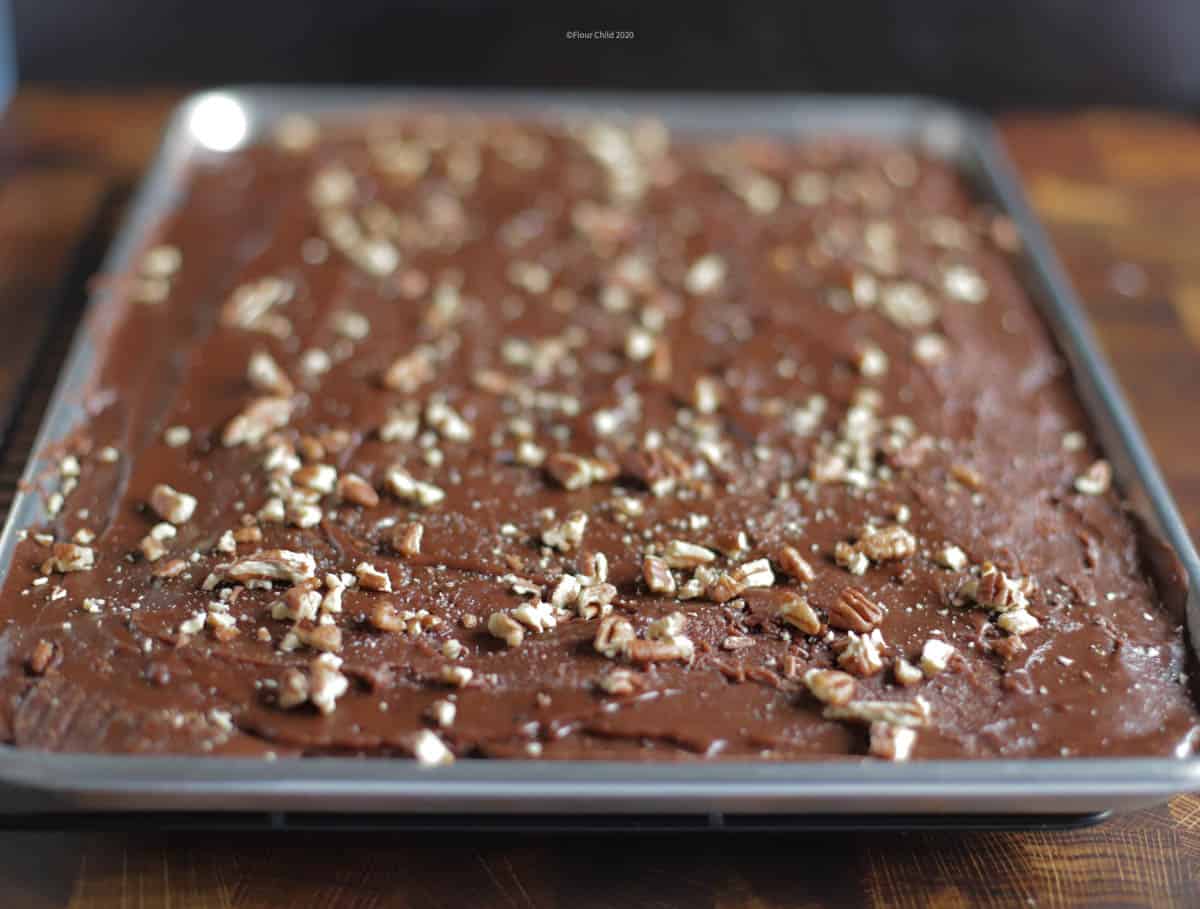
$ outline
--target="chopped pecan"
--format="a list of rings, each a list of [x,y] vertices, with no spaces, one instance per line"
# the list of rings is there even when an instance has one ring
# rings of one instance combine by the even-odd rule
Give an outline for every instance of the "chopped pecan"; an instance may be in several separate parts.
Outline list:
[[[50,557],[44,561],[41,567],[43,574],[54,572],[65,573],[91,570],[95,564],[95,551],[90,547],[67,542],[56,542],[52,545]]]
[[[292,403],[289,398],[277,396],[264,396],[251,401],[244,410],[229,421],[222,434],[222,444],[227,447],[234,447],[245,444],[253,446],[258,445],[272,432],[284,426],[290,421],[292,414]]]
[[[541,537],[543,543],[551,548],[564,552],[572,550],[582,541],[588,522],[588,517],[586,513],[577,511],[572,513],[563,521],[548,528],[542,532]]]
[[[390,577],[388,573],[365,561],[357,564],[355,568],[355,573],[358,579],[359,585],[362,589],[380,592],[391,592],[392,588]]]
[[[282,549],[261,551],[226,564],[217,565],[204,586],[209,589],[224,581],[230,581],[242,583],[249,581],[279,581],[291,584],[296,584],[315,577],[316,568],[315,561],[311,555]]]
[[[599,678],[596,684],[605,693],[618,696],[636,694],[644,684],[643,676],[632,670],[624,668],[613,668]]]
[[[857,684],[854,677],[844,672],[830,669],[810,669],[803,675],[803,681],[811,693],[823,703],[840,706],[849,703],[853,698]]]
[[[1021,636],[1013,635],[994,639],[988,642],[991,649],[1007,661],[1013,660],[1027,648]]]
[[[1106,460],[1097,460],[1082,474],[1075,479],[1074,484],[1075,489],[1082,494],[1095,496],[1104,494],[1111,487],[1112,477],[1111,465]]]
[[[401,523],[394,528],[391,539],[392,548],[403,555],[412,557],[420,554],[424,530],[424,526],[420,522]]]
[[[513,617],[502,611],[491,613],[488,619],[487,627],[490,634],[504,641],[507,647],[517,647],[523,642],[525,634],[524,628]]]
[[[668,566],[672,568],[693,568],[716,560],[716,553],[700,545],[680,540],[672,540],[667,543],[664,553],[664,558]]]
[[[627,620],[618,616],[610,615],[602,620],[599,626],[593,643],[596,650],[611,659],[626,652],[635,639],[635,634],[632,624]]]
[[[385,481],[389,490],[400,500],[415,502],[423,506],[431,506],[440,503],[445,497],[444,491],[435,485],[425,482],[416,480],[405,468],[399,465],[394,465],[386,472]]]
[[[736,651],[751,648],[755,646],[755,640],[753,637],[744,635],[730,635],[721,640],[721,646],[723,650]]]
[[[579,616],[586,619],[607,615],[611,608],[611,604],[617,593],[617,589],[614,585],[607,583],[598,583],[582,587],[575,601],[576,610]]]
[[[920,660],[920,666],[925,675],[930,677],[938,674],[948,668],[952,659],[956,654],[955,648],[943,641],[936,638],[931,638],[924,644]]]
[[[907,761],[910,757],[918,735],[915,729],[886,722],[872,722],[869,728],[869,753],[873,756],[897,762]]]
[[[395,360],[382,376],[382,384],[389,389],[411,394],[420,387],[433,379],[436,354],[432,347],[424,345],[418,347],[411,352]]]
[[[554,608],[549,604],[538,600],[523,603],[512,611],[511,616],[532,632],[540,633],[557,625],[557,618]]]
[[[407,626],[407,620],[399,611],[394,604],[385,601],[376,604],[370,613],[369,622],[376,629],[389,633],[404,633]]]
[[[823,711],[826,718],[854,721],[868,724],[882,722],[906,728],[918,728],[928,725],[931,712],[929,703],[923,698],[919,696],[911,701],[889,701],[867,700],[853,701],[843,706],[829,706]]]
[[[27,660],[27,667],[30,673],[37,675],[43,675],[49,667],[56,653],[56,646],[51,642],[45,639],[40,639],[32,650]]]
[[[858,347],[855,353],[854,361],[861,375],[867,378],[874,378],[882,376],[887,373],[889,360],[886,354],[878,345],[867,343]]]
[[[470,682],[474,675],[473,669],[463,666],[445,665],[441,668],[440,675],[441,681],[445,684],[459,688],[465,688]]]
[[[780,602],[777,609],[777,615],[782,621],[808,635],[816,635],[822,632],[825,627],[820,618],[805,597],[790,591],[780,592]]]
[[[289,620],[296,622],[307,620],[312,621],[317,619],[322,599],[321,594],[316,590],[304,585],[297,585],[288,590],[280,600],[272,604],[271,611],[272,618],[279,620]]]
[[[979,578],[972,578],[963,585],[959,592],[982,607],[1002,612],[1012,609],[1023,609],[1029,605],[1027,594],[1032,585],[1029,579],[1013,579],[991,563],[984,564]]]
[[[863,590],[855,587],[846,587],[841,592],[838,598],[828,610],[828,619],[831,627],[865,634],[879,625],[884,615],[883,607],[870,598]]]
[[[290,709],[302,705],[308,701],[309,693],[309,677],[297,668],[289,668],[284,670],[277,682],[277,705],[284,709]]]
[[[848,632],[848,637],[837,659],[839,666],[859,677],[868,677],[883,670],[881,651],[885,648],[882,637],[877,629],[869,634],[859,635],[852,631]]]
[[[153,488],[149,501],[151,508],[164,520],[176,524],[184,523],[191,519],[197,505],[197,500],[192,496],[178,491],[166,484],[159,483]]]
[[[343,638],[342,631],[338,626],[330,624],[310,624],[302,623],[295,626],[293,630],[301,643],[311,648],[325,652],[334,652],[341,649]]]
[[[651,592],[665,596],[673,596],[676,592],[677,586],[676,581],[667,563],[664,559],[654,556],[646,556],[643,560],[643,577],[647,587]]]
[[[853,575],[858,576],[864,575],[869,565],[869,558],[855,546],[843,541],[839,541],[834,548],[835,561]]]
[[[744,563],[731,570],[730,574],[744,589],[755,588],[767,588],[774,584],[775,578],[768,559],[763,558]]]
[[[1022,607],[1004,612],[996,618],[996,625],[1011,635],[1018,636],[1032,632],[1041,626],[1038,619]]]
[[[240,528],[233,532],[233,535],[235,543],[246,543],[261,542],[263,538],[263,534],[261,528],[257,526],[246,526]]]
[[[438,766],[451,764],[454,760],[454,754],[436,734],[427,729],[418,731],[411,736],[410,745],[415,759],[423,766]]]
[[[181,558],[173,558],[164,563],[153,571],[153,576],[157,578],[172,578],[177,577],[182,574],[187,570],[188,565],[187,561]]]
[[[811,583],[815,578],[815,572],[810,564],[795,547],[788,545],[782,545],[775,554],[775,561],[782,573],[804,583]]]
[[[905,687],[910,687],[924,680],[924,673],[919,669],[903,657],[898,657],[893,664],[893,673],[897,682]]]
[[[544,463],[546,471],[566,490],[578,490],[595,483],[607,482],[617,476],[619,467],[613,462],[602,459],[582,456],[567,452],[555,452],[546,457]]]
[[[247,378],[252,386],[259,391],[266,392],[283,397],[290,397],[294,391],[294,386],[283,370],[267,351],[256,351],[250,357],[247,367]]]
[[[620,466],[621,472],[641,482],[656,496],[668,495],[680,481],[685,480],[690,471],[687,462],[670,450],[662,448],[638,448],[627,453],[623,458]]]
[[[916,550],[916,539],[908,530],[898,524],[890,524],[882,527],[865,529],[860,536],[858,543],[858,549],[873,561],[878,562],[901,560],[910,557]]]
[[[380,500],[377,491],[364,479],[355,473],[344,473],[338,478],[336,490],[341,499],[364,508],[372,508],[378,505]]]
[[[964,551],[958,546],[947,544],[939,549],[934,556],[935,560],[939,566],[954,571],[960,571],[967,566],[968,560]]]
[[[950,474],[953,479],[966,488],[975,491],[982,489],[984,485],[984,478],[982,474],[970,465],[956,463],[950,466]]]
[[[452,726],[456,717],[457,707],[454,702],[444,699],[438,699],[431,703],[427,711],[428,716],[440,727],[445,728]]]
[[[692,405],[698,413],[707,415],[715,413],[719,410],[723,398],[721,384],[715,378],[704,376],[696,378],[693,384],[691,400]]]
[[[306,465],[296,470],[292,475],[292,479],[295,485],[322,495],[330,494],[334,491],[338,474],[335,468],[327,464],[316,463]]]
[[[936,447],[936,442],[932,436],[926,435],[921,435],[904,444],[898,449],[890,453],[887,457],[888,465],[895,469],[914,469],[920,467],[926,458]]]
[[[626,650],[631,661],[642,664],[677,661],[690,662],[695,651],[678,640],[632,640]]]
[[[705,596],[714,602],[721,603],[727,602],[739,596],[746,588],[746,584],[730,572],[723,572],[706,589]]]
[[[310,664],[308,698],[321,713],[328,714],[334,711],[337,699],[347,692],[350,682],[335,666],[319,657]]]

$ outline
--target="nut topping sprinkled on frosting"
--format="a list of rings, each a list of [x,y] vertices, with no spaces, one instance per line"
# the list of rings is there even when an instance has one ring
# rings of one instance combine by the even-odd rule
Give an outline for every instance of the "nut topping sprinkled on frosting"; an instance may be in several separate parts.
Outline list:
[[[482,758],[796,760],[854,752],[879,759],[1168,753],[1197,747],[1200,716],[1181,683],[1186,642],[1135,559],[1136,537],[1062,364],[1011,263],[1015,228],[984,205],[949,164],[912,149],[847,140],[795,141],[779,136],[672,135],[655,121],[581,118],[562,123],[429,109],[334,123],[290,116],[244,147],[189,168],[179,199],[115,290],[134,302],[97,344],[96,389],[108,389],[39,474],[48,519],[19,539],[0,605],[11,661],[0,673],[0,741],[55,750],[301,755],[410,753],[423,765]],[[105,723],[66,723],[80,709]]]

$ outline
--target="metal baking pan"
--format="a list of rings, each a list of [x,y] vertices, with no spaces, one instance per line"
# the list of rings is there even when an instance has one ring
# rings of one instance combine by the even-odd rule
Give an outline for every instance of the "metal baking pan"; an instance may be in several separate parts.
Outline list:
[[[1057,819],[1065,822],[1159,802],[1178,792],[1200,789],[1200,758],[916,761],[908,764],[846,760],[794,763],[720,763],[673,766],[633,762],[552,762],[464,760],[445,768],[423,768],[408,760],[331,758],[264,761],[225,758],[112,756],[38,753],[0,746],[0,817],[107,815],[142,811],[181,816],[197,812],[274,818],[377,814],[400,818],[488,816],[532,817],[569,827],[573,818],[658,816],[662,822],[727,827],[770,827],[773,819],[861,824],[886,816],[990,817],[996,823]],[[1173,546],[1191,583],[1187,607],[1192,648],[1200,650],[1200,563],[1157,468],[1053,254],[987,122],[939,103],[913,98],[594,96],[249,87],[202,93],[184,102],[172,116],[160,152],[104,266],[109,273],[123,270],[150,229],[172,203],[190,162],[231,150],[264,134],[281,115],[297,112],[329,117],[358,116],[373,109],[409,106],[508,111],[534,116],[609,113],[661,116],[673,129],[696,133],[763,132],[799,136],[838,134],[875,137],[919,146],[957,164],[983,194],[1014,220],[1024,238],[1026,277],[1073,371],[1079,393],[1125,493],[1153,530]],[[95,340],[118,315],[119,299],[103,287],[92,300],[27,467],[23,489],[34,487],[41,453],[80,419],[80,392],[93,368]],[[19,492],[0,538],[0,572],[9,565],[18,530],[41,519],[43,506],[37,493]]]

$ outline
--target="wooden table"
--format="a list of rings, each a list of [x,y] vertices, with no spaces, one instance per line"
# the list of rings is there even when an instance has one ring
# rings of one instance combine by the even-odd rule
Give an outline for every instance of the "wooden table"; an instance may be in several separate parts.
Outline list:
[[[0,907],[453,906],[677,906],[764,907],[868,904],[877,906],[1200,905],[1200,797],[1190,796],[1086,830],[1064,833],[898,833],[794,835],[618,835],[578,837],[402,834],[0,833]],[[1200,523],[1200,128],[1182,120],[1108,111],[1068,117],[1008,117],[1003,133],[1097,327],[1194,535]],[[16,98],[0,130],[0,402],[24,399],[0,480],[0,509],[5,505],[82,300],[83,280],[96,266],[121,205],[153,149],[175,94],[99,95],[26,90]],[[21,380],[36,358],[32,382]]]

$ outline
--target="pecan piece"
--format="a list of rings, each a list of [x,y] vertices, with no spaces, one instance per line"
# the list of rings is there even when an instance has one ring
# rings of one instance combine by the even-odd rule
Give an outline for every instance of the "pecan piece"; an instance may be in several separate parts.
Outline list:
[[[1091,464],[1086,471],[1075,479],[1074,488],[1082,494],[1095,496],[1104,494],[1111,487],[1112,477],[1112,472],[1110,464],[1102,459]]]
[[[40,639],[34,647],[27,659],[27,667],[30,673],[37,675],[43,675],[49,667],[56,653],[56,645],[45,639]]]
[[[303,623],[295,626],[294,632],[301,643],[313,649],[331,653],[341,649],[343,638],[341,629],[337,625],[327,624],[308,625]]]
[[[869,728],[869,753],[873,756],[897,762],[907,761],[910,757],[918,735],[915,729],[886,722],[872,722]]]
[[[882,671],[883,667],[881,652],[884,648],[884,642],[877,629],[869,634],[859,635],[852,631],[848,633],[848,637],[837,659],[839,666],[859,677],[868,677]]]
[[[595,684],[606,694],[619,696],[635,694],[644,684],[643,677],[632,670],[624,668],[614,668],[600,677]]]
[[[226,564],[217,565],[205,583],[206,590],[224,581],[243,583],[249,581],[279,581],[291,584],[297,584],[315,577],[316,568],[315,561],[310,554],[281,549],[262,551]]]
[[[191,518],[197,505],[197,500],[192,496],[178,491],[166,484],[159,483],[153,488],[149,501],[152,509],[165,521],[175,524],[185,523]]]
[[[843,706],[828,706],[822,714],[827,718],[869,723],[882,722],[905,728],[918,728],[928,725],[931,712],[929,703],[922,697],[918,696],[911,701],[889,701],[867,700],[853,701]]]
[[[689,467],[686,461],[675,453],[663,448],[650,449],[640,448],[627,453],[623,458],[620,466],[621,472],[641,482],[656,496],[663,496],[669,494],[677,484],[688,476]]]
[[[289,398],[276,396],[265,396],[253,400],[244,410],[229,421],[222,434],[222,444],[226,447],[234,447],[245,444],[253,446],[259,444],[272,432],[283,427],[290,421],[292,414],[292,403]]]
[[[874,562],[883,562],[901,560],[913,555],[916,550],[916,539],[908,530],[898,524],[891,524],[877,528],[868,528],[861,534],[858,544],[858,549]]]
[[[309,693],[309,678],[297,668],[287,668],[281,675],[277,683],[277,692],[276,703],[283,709],[290,709],[302,705],[308,701]]]
[[[372,508],[378,505],[380,500],[377,491],[364,479],[355,473],[345,473],[338,478],[336,489],[337,493],[344,501],[367,508]]]
[[[564,489],[574,491],[596,483],[606,482],[615,478],[618,473],[618,466],[611,461],[564,452],[555,452],[546,457],[544,462],[546,470]]]
[[[815,578],[815,572],[810,564],[794,546],[784,545],[779,548],[775,556],[775,561],[782,573],[804,583],[811,583]]]
[[[830,669],[810,669],[803,676],[804,683],[808,689],[816,698],[824,703],[837,706],[848,704],[853,698],[857,684],[854,677],[844,672]]]
[[[925,675],[931,677],[947,669],[956,654],[955,648],[943,641],[932,637],[924,644],[920,660],[920,666]]]
[[[1037,618],[1022,607],[1004,612],[996,619],[997,626],[1010,634],[1018,637],[1036,630],[1040,625]]]
[[[487,626],[489,633],[505,642],[506,646],[510,648],[519,646],[524,641],[525,631],[521,624],[505,612],[499,611],[491,614],[488,619]]]
[[[667,565],[672,568],[693,568],[716,560],[716,553],[700,545],[680,540],[670,540],[665,547],[664,558]]]
[[[1000,612],[1012,609],[1023,609],[1029,605],[1027,594],[1032,585],[1029,579],[1015,579],[1009,577],[989,561],[983,565],[980,577],[970,579],[961,589],[961,593],[979,605]]]
[[[609,616],[602,620],[598,628],[593,644],[594,648],[608,658],[612,659],[623,653],[627,652],[630,645],[635,639],[635,633],[632,625],[629,621],[618,616]]]
[[[337,669],[341,662],[335,659],[331,663],[320,656],[310,664],[308,698],[321,713],[328,714],[334,711],[337,699],[347,692],[350,681]]]
[[[855,587],[848,587],[843,589],[835,603],[828,610],[828,619],[831,627],[863,634],[870,632],[879,625],[884,615],[883,607],[870,598],[863,590]]]
[[[373,628],[389,633],[403,633],[407,626],[407,621],[392,603],[386,602],[380,602],[373,607],[369,620]]]
[[[904,687],[910,687],[924,680],[924,673],[910,662],[902,657],[898,657],[893,664],[893,673],[897,682]]]
[[[439,766],[454,763],[454,754],[436,734],[426,729],[417,732],[412,735],[409,742],[414,757],[421,766]]]
[[[804,596],[790,592],[783,592],[780,597],[780,603],[777,609],[777,615],[785,623],[796,628],[805,634],[814,635],[821,633],[825,626],[816,612]]]
[[[44,575],[53,572],[66,573],[91,570],[95,564],[95,551],[90,547],[67,542],[55,542],[51,549],[51,556],[42,563],[41,569]]]
[[[295,390],[292,383],[283,370],[269,353],[261,350],[253,353],[250,358],[247,365],[247,379],[255,389],[283,397],[290,397]]]
[[[678,661],[689,662],[694,654],[694,650],[677,640],[633,640],[628,645],[627,652],[631,661],[641,664]]]
[[[445,493],[441,488],[429,483],[416,480],[406,469],[399,465],[395,465],[388,470],[385,476],[385,481],[389,490],[398,498],[405,501],[411,501],[423,506],[431,506],[440,503],[445,497]]]
[[[839,541],[834,548],[835,561],[853,575],[860,576],[865,574],[869,566],[870,561],[866,555],[855,546],[843,541]]]
[[[544,530],[541,535],[542,542],[546,545],[561,552],[567,552],[572,550],[582,541],[588,522],[588,517],[586,513],[577,511],[572,513],[563,521]]]
[[[435,352],[431,347],[423,345],[418,347],[411,352],[395,360],[382,376],[382,384],[388,389],[411,394],[421,386],[432,380],[434,376]]]
[[[364,561],[355,566],[355,572],[361,589],[381,592],[391,592],[392,588],[390,576],[386,571]]]
[[[391,541],[393,549],[405,556],[413,557],[420,554],[424,528],[422,524],[418,522],[398,524],[393,531]]]

